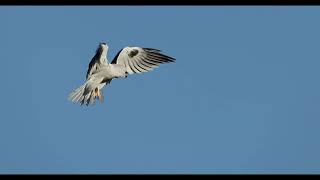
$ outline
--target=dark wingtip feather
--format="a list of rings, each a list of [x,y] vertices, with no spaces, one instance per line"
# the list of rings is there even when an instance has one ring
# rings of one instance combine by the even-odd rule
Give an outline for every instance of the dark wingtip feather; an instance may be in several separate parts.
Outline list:
[[[173,62],[176,60],[175,58],[165,55],[161,53],[150,52],[150,54],[155,54],[153,55],[159,56],[165,59],[166,61]]]
[[[162,50],[151,48],[141,48],[144,50],[148,52],[160,52]]]

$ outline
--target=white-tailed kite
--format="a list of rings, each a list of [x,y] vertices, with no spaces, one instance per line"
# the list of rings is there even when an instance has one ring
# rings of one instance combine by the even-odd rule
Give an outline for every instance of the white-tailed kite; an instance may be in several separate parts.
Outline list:
[[[115,78],[126,77],[130,74],[146,72],[153,70],[155,68],[159,67],[160,64],[174,62],[175,59],[166,55],[160,53],[160,50],[151,48],[131,47],[126,47],[120,50],[111,63],[109,63],[107,59],[108,45],[105,43],[100,43],[98,49],[97,47],[96,53],[89,64],[86,76],[86,82],[81,86],[69,95],[69,100],[76,103],[80,103],[81,105],[86,104],[87,106],[95,104],[96,98],[103,102],[104,98],[102,91],[103,87],[111,82],[111,80]]]

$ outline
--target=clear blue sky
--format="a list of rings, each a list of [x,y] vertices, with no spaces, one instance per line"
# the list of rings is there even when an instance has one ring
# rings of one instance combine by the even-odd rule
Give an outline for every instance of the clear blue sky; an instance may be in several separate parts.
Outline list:
[[[203,7],[146,7],[89,6],[16,7],[4,6],[0,8],[1,89],[0,118],[0,173],[320,173],[320,85],[319,81],[320,73],[320,7],[225,7],[221,6]],[[110,61],[119,50],[127,45],[156,48],[177,59],[176,63],[164,65],[152,72],[131,76],[126,79],[117,79],[104,89],[105,101],[88,108],[67,101],[68,94],[84,82],[87,67],[99,42],[107,42],[110,46],[108,57]]]

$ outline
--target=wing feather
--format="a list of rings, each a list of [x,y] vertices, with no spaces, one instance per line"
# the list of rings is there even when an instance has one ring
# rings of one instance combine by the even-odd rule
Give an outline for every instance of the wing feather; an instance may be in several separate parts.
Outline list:
[[[86,75],[86,79],[88,79],[96,70],[100,69],[101,66],[106,63],[106,55],[108,48],[104,47],[103,47],[100,45],[99,45],[94,56],[91,60],[88,66],[88,69]]]
[[[137,73],[141,73],[151,71],[156,68],[160,66],[160,64],[175,62],[175,58],[162,54],[160,50],[152,48],[130,47],[125,47],[119,51],[111,63],[114,64],[121,64],[125,66],[126,70],[129,74]]]

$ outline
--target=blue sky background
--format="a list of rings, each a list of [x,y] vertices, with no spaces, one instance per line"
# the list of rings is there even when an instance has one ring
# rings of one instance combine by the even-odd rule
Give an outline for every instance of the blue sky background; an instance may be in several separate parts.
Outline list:
[[[320,49],[320,7],[225,7],[221,6],[203,7],[149,7],[85,6],[71,7],[65,6],[39,7],[25,6],[18,7],[2,6],[0,10],[0,50],[1,67],[0,140],[0,173],[320,173],[320,109]],[[128,45],[157,48],[177,59],[176,63],[164,65],[154,71],[140,75],[133,75],[126,79],[117,79],[104,89],[105,101],[88,108],[67,101],[68,94],[84,82],[86,70],[98,44],[104,41],[110,45],[108,57],[110,61],[120,49]]]

